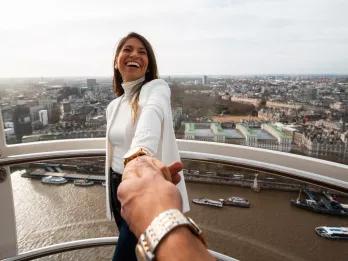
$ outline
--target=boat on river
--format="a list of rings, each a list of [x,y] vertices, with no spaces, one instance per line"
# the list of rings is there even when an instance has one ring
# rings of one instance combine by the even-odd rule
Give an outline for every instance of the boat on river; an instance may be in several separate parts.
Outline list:
[[[51,176],[41,177],[41,182],[45,184],[50,184],[59,185],[64,184],[68,182],[66,178],[62,177]]]
[[[348,227],[332,227],[324,226],[320,226],[315,228],[315,231],[319,236],[330,239],[343,239],[348,240]]]
[[[221,201],[217,200],[213,200],[205,198],[200,198],[196,199],[193,199],[192,202],[197,204],[211,206],[221,208],[223,207],[223,203]]]
[[[250,201],[242,197],[237,197],[233,196],[226,199],[222,199],[219,201],[222,201],[223,205],[230,206],[240,207],[245,208],[249,208],[250,206]]]
[[[305,189],[300,191],[297,200],[290,200],[291,204],[297,207],[313,211],[318,213],[325,214],[340,216],[344,216],[348,217],[348,209],[343,207],[341,203],[328,197],[326,193],[320,192],[316,192]]]
[[[86,179],[78,179],[74,180],[74,185],[77,186],[90,186],[94,185],[94,181]]]

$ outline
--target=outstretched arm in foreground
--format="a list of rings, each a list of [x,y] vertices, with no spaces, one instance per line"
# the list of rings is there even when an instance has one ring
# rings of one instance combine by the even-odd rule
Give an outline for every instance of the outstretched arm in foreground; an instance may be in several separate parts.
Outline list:
[[[138,238],[158,215],[163,212],[170,209],[177,209],[181,211],[182,207],[182,202],[180,193],[174,184],[178,183],[180,180],[178,173],[182,168],[182,164],[177,162],[167,167],[161,162],[152,157],[143,156],[135,159],[129,162],[126,167],[123,174],[123,180],[119,187],[117,195],[122,205],[121,212],[122,216],[124,217],[130,228]],[[197,236],[193,234],[187,226],[182,226],[174,229],[161,241],[155,252],[157,261],[165,260],[167,261],[176,260],[215,260],[209,253],[202,242]]]

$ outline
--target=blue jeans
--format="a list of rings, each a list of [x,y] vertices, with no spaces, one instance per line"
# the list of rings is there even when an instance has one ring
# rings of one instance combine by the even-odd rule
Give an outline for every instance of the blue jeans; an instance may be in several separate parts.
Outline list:
[[[111,202],[111,206],[115,221],[119,231],[119,237],[117,245],[112,260],[115,261],[137,261],[135,253],[135,248],[137,243],[137,239],[133,233],[130,230],[126,222],[121,216],[120,208],[121,210],[121,205],[117,197],[117,190],[120,183],[122,179],[122,175],[113,171],[114,170],[110,169],[110,190],[111,194],[110,196]]]

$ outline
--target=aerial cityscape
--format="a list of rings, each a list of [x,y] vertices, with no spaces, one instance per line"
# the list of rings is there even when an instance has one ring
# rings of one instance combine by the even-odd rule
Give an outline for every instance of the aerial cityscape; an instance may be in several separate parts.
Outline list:
[[[237,144],[305,155],[347,164],[348,160],[348,77],[337,75],[271,75],[249,76],[204,76],[167,76],[163,77],[171,87],[172,99],[173,122],[177,138]],[[106,106],[115,96],[112,90],[111,78],[73,78],[50,78],[4,79],[0,81],[0,103],[7,143],[10,144],[59,139],[104,137],[106,124],[105,113]]]
[[[177,138],[239,145],[303,155],[348,164],[347,144],[348,130],[347,122],[348,76],[332,75],[271,75],[237,76],[196,75],[192,76],[164,76],[171,89],[171,100],[174,126]],[[348,213],[348,201],[345,193],[265,171],[245,168],[227,164],[184,159],[184,175],[191,203],[190,214],[203,228],[207,235],[209,244],[212,249],[242,260],[279,260],[283,258],[291,260],[339,260],[348,253],[339,242],[322,239],[331,235],[330,229],[342,226],[339,236],[345,239]],[[19,225],[18,234],[20,251],[26,251],[46,245],[47,241],[56,243],[78,238],[111,236],[115,225],[105,219],[105,180],[104,157],[45,160],[11,167],[11,177]],[[105,108],[114,97],[111,78],[103,77],[65,77],[61,78],[17,78],[0,80],[0,106],[7,144],[25,143],[61,139],[105,137]],[[97,255],[107,261],[113,251],[109,248],[101,250],[93,249],[93,254],[84,251],[72,254],[74,260],[94,260]],[[64,260],[72,257],[60,254],[54,260]],[[40,215],[40,222],[30,223],[36,218],[31,215]],[[311,241],[311,250],[307,248]]]

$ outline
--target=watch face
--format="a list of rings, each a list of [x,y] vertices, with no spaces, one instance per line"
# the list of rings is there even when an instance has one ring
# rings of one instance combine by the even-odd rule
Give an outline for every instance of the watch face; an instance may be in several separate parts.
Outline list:
[[[202,232],[198,225],[189,217],[187,217],[187,220],[191,223],[192,227],[196,232],[198,235],[202,233]]]
[[[136,246],[136,247],[135,251],[136,255],[138,261],[146,261],[146,257],[145,252],[142,246],[138,243]]]

